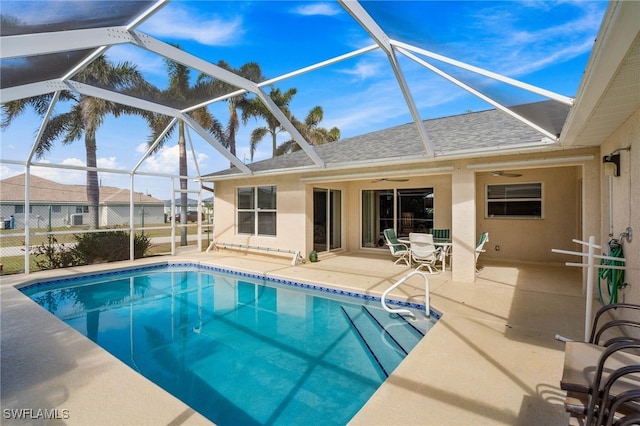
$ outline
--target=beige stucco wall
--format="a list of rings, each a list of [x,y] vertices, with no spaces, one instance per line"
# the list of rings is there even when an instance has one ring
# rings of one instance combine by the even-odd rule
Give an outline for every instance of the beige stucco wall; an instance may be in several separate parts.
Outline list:
[[[564,257],[551,252],[552,248],[574,250],[572,239],[581,239],[580,207],[579,201],[581,166],[564,166],[517,170],[521,177],[496,177],[489,173],[478,173],[476,181],[476,198],[478,202],[476,212],[476,225],[479,232],[489,232],[489,243],[485,245],[486,252],[481,255],[489,259],[499,259],[557,263],[566,261]],[[543,217],[539,219],[491,218],[486,216],[486,186],[494,184],[536,183],[542,183],[543,197]]]
[[[215,227],[214,234],[216,241],[226,243],[275,248],[300,251],[304,255],[307,250],[305,235],[311,224],[305,214],[305,207],[311,203],[305,192],[305,185],[299,181],[301,176],[294,174],[275,176],[216,182],[215,187],[215,200],[214,207]],[[260,236],[238,235],[236,231],[236,210],[235,206],[236,190],[239,186],[265,186],[268,185],[277,185],[277,236]]]
[[[550,263],[562,263],[576,259],[550,252],[552,248],[580,250],[580,246],[572,243],[572,239],[586,239],[591,231],[600,229],[600,188],[597,182],[600,166],[598,149],[580,149],[487,158],[452,161],[427,164],[438,171],[427,171],[425,163],[394,168],[398,173],[404,173],[405,181],[376,181],[375,174],[393,171],[394,166],[374,169],[366,167],[344,171],[329,170],[304,174],[300,173],[219,181],[215,185],[215,237],[218,242],[296,250],[306,257],[313,247],[313,188],[334,189],[342,190],[342,251],[385,254],[386,249],[361,248],[361,190],[366,189],[413,188],[434,187],[435,227],[452,229],[454,244],[453,262],[458,266],[458,281],[473,281],[475,261],[474,250],[477,239],[483,231],[489,232],[490,240],[481,256],[486,259],[515,260]],[[544,194],[544,219],[498,219],[485,217],[485,185],[492,183],[514,183],[519,182],[542,182]],[[277,185],[278,208],[277,237],[236,235],[235,221],[236,217],[235,202],[237,186]],[[593,154],[593,160],[511,170],[523,175],[515,178],[493,176],[489,171],[479,171],[471,168],[479,162],[508,161],[544,161],[558,157],[587,156]],[[460,180],[468,183],[469,190],[453,192],[453,183]],[[449,167],[444,172],[434,167]],[[345,176],[355,178],[345,181]],[[367,174],[366,178],[358,176]]]
[[[609,239],[610,227],[610,216],[613,227],[613,237],[616,238],[630,226],[634,235],[631,242],[624,240],[623,249],[627,264],[625,280],[629,285],[619,291],[619,302],[640,304],[640,110],[638,110],[615,132],[601,145],[600,158],[611,153],[617,149],[631,146],[630,151],[620,151],[620,177],[611,177],[612,183],[612,193],[609,189],[609,177],[604,175],[604,168],[601,164],[600,180],[602,196],[601,208],[602,218],[600,231],[597,237],[598,242],[605,245]],[[609,214],[609,196],[612,201],[612,215]]]

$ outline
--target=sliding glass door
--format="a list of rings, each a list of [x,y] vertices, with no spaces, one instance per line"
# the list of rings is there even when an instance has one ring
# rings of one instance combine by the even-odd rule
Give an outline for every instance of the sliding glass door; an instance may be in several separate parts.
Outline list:
[[[314,215],[313,219],[314,225],[314,235],[313,240],[314,250],[321,252],[342,248],[341,235],[342,235],[341,222],[341,191],[328,189],[314,188],[313,197],[314,200],[313,205]]]
[[[395,229],[397,236],[406,237],[412,232],[427,232],[433,228],[433,188],[418,188],[414,189],[362,190],[362,238],[361,243],[362,247],[384,247],[384,239],[381,232],[385,229],[390,228]]]

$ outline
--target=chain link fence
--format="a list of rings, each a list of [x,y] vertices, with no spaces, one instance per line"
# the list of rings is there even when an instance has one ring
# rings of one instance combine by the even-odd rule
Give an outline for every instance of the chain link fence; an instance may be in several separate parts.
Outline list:
[[[49,249],[59,250],[72,248],[76,243],[76,235],[91,232],[105,232],[110,230],[129,231],[132,220],[135,234],[143,234],[151,239],[151,248],[145,255],[171,254],[171,238],[173,234],[177,249],[186,246],[197,248],[198,218],[196,206],[187,206],[187,224],[181,224],[181,206],[177,204],[174,213],[163,204],[134,204],[132,216],[128,204],[114,204],[97,206],[95,210],[88,205],[54,204],[40,204],[34,203],[29,205],[29,212],[25,214],[25,206],[20,204],[8,205],[0,205],[0,274],[23,273],[25,269],[25,251],[29,251],[28,266],[30,271],[42,270],[39,260],[44,250]],[[213,212],[211,206],[204,206],[200,218],[202,226],[202,245],[207,247],[213,234]],[[98,230],[91,230],[92,217],[97,213]],[[175,220],[175,230],[172,234],[172,216]]]

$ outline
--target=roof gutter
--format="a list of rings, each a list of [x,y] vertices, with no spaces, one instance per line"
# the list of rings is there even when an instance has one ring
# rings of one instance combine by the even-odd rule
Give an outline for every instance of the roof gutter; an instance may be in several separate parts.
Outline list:
[[[400,157],[392,161],[386,160],[377,161],[373,160],[353,161],[341,163],[327,163],[325,168],[321,169],[312,165],[293,168],[282,168],[263,171],[254,171],[251,177],[257,178],[268,176],[287,175],[305,173],[358,170],[363,168],[387,166],[404,166],[422,163],[430,163],[463,158],[479,158],[499,154],[516,154],[531,150],[552,151],[561,148],[557,142],[545,142],[544,138],[542,143],[536,142],[511,145],[507,148],[495,147],[489,147],[457,151],[450,154],[429,158],[423,155]],[[454,170],[449,166],[443,166],[424,169],[417,169],[383,172],[370,172],[377,177],[405,176],[416,172],[425,173],[446,173]],[[226,181],[244,178],[248,176],[240,173],[215,176],[203,176],[201,181],[208,182]],[[357,179],[363,173],[330,175],[318,177],[302,178],[306,183],[309,179],[325,181],[339,176],[343,179]],[[368,174],[363,177],[367,178]]]

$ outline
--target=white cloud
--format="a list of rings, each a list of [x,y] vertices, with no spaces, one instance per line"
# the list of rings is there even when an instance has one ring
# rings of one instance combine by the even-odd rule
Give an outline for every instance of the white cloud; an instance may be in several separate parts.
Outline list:
[[[65,184],[75,184],[82,185],[86,184],[86,171],[66,168],[42,167],[34,166],[31,169],[32,174],[46,179]],[[115,156],[103,158],[97,158],[97,164],[99,168],[110,169],[122,169],[122,165],[119,165]],[[60,164],[63,166],[80,167],[86,167],[85,161],[75,157],[65,158]],[[104,173],[99,173],[99,177],[102,181],[102,176],[113,176],[113,174]],[[50,160],[43,160],[38,163],[51,164]],[[123,174],[122,176],[127,176]]]
[[[226,20],[216,17],[208,17],[194,11],[176,2],[165,7],[148,20],[140,27],[141,31],[145,32],[158,37],[166,37],[183,40],[195,40],[202,44],[211,46],[236,44],[244,33],[241,16]]]
[[[4,165],[0,165],[0,180],[3,180],[20,174],[24,172],[24,170],[9,166]]]
[[[98,158],[97,160],[97,164],[99,168],[112,169],[118,169],[119,165],[117,161],[115,156],[110,156],[112,157],[102,158]]]
[[[31,169],[32,174],[46,179],[65,184],[76,184],[81,185],[86,184],[86,172],[83,170],[70,169],[64,168],[42,167],[33,166]],[[85,167],[85,162],[75,157],[65,159],[60,163],[65,166]],[[44,160],[39,163],[51,164],[49,160]]]
[[[167,146],[145,160],[141,166],[141,170],[150,172],[179,175],[179,148],[177,144],[172,146]],[[187,162],[188,172],[190,176],[196,176],[196,171],[191,150],[187,150]],[[198,163],[201,173],[205,173],[206,164],[209,157],[207,154],[196,152]]]
[[[591,50],[596,32],[602,18],[601,5],[596,2],[576,2],[569,5],[573,8],[573,19],[554,25],[550,22],[545,27],[544,22],[535,29],[524,29],[519,18],[525,12],[514,10],[510,3],[505,9],[499,2],[497,7],[488,7],[475,16],[475,26],[478,30],[476,34],[484,34],[482,41],[484,49],[464,52],[467,58],[463,60],[512,77],[524,75],[543,69],[550,65],[568,61]],[[519,4],[530,9],[545,10],[568,5],[561,3],[532,2]]]
[[[135,152],[141,154],[145,154],[147,151],[149,147],[148,144],[144,143],[140,144],[136,147]]]
[[[333,16],[339,14],[340,10],[332,4],[326,3],[314,3],[312,4],[307,4],[298,7],[294,9],[294,13],[301,15],[308,16],[316,15]]]
[[[346,74],[355,76],[358,80],[362,80],[373,77],[378,76],[381,66],[381,62],[374,62],[365,60],[363,61],[359,61],[354,67],[347,69],[341,69],[340,72]]]
[[[167,73],[165,63],[162,57],[129,45],[117,45],[110,48],[107,53],[108,58],[115,63],[128,62],[135,65],[139,71],[145,74],[157,75],[166,78]]]

